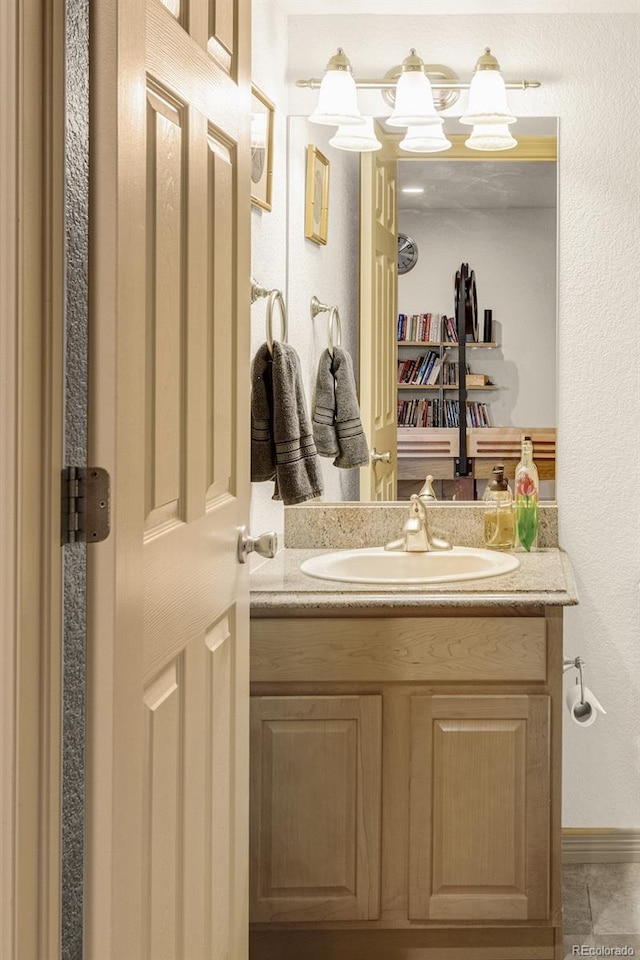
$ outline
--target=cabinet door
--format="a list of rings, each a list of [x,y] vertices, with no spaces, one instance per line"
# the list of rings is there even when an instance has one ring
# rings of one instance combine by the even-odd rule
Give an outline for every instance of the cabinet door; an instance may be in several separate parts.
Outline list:
[[[410,870],[409,917],[415,920],[515,920],[548,918],[549,911],[550,772],[549,767],[549,697],[543,696],[414,696],[411,708]]]
[[[251,707],[252,740],[251,745],[251,920],[260,921],[376,919],[379,913],[381,770],[381,696],[345,696],[301,697],[253,697]]]

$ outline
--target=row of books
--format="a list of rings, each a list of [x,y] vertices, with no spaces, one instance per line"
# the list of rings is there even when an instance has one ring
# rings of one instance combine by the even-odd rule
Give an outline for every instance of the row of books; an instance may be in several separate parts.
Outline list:
[[[444,315],[427,313],[410,315],[399,313],[398,320],[397,338],[399,342],[413,341],[438,343],[443,342],[458,342],[456,326],[453,318],[449,318]]]
[[[438,381],[442,362],[434,351],[429,351],[426,355],[415,358],[398,361],[398,369],[397,380],[398,384],[435,385]]]
[[[459,427],[459,403],[455,400],[423,399],[397,401],[397,423],[399,427]],[[466,419],[467,426],[479,428],[490,427],[489,412],[486,404],[467,402]]]
[[[457,385],[459,381],[458,372],[459,364],[456,362],[447,362],[443,362],[442,369],[441,383],[446,386],[453,385]],[[467,374],[471,374],[470,363],[465,364]]]
[[[483,428],[491,426],[487,405],[483,403],[470,402],[468,401],[466,405],[466,423],[467,427]],[[460,416],[459,402],[456,400],[444,400],[445,410],[444,426],[453,427],[459,426]]]
[[[418,400],[399,401],[397,408],[397,425],[403,427],[439,427],[441,423],[441,404],[439,399],[420,399]]]

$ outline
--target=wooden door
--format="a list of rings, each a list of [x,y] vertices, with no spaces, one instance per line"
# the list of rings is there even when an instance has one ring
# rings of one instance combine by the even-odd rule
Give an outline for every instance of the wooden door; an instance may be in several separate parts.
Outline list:
[[[360,500],[396,500],[397,476],[397,218],[397,161],[381,130],[377,129],[378,138],[384,143],[382,151],[361,154],[360,309],[360,397],[362,420],[370,448],[381,454],[390,453],[390,462],[371,463],[360,470]]]
[[[466,921],[544,919],[549,916],[550,834],[549,700],[548,696],[414,696],[411,708],[411,750],[409,916],[412,920]]]
[[[375,696],[252,697],[251,706],[251,920],[258,921],[371,920],[379,916],[381,783],[381,696]]]
[[[91,460],[107,468],[113,477],[111,538],[93,548],[89,573],[90,609],[88,716],[87,956],[123,960],[240,960],[247,955],[248,838],[248,580],[236,557],[237,527],[247,522],[249,501],[249,170],[248,166],[250,5],[242,0],[103,0],[92,6],[91,415]]]

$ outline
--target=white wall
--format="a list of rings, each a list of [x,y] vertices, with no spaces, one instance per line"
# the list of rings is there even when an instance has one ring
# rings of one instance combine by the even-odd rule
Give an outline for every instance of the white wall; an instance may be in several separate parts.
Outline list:
[[[640,621],[640,514],[635,497],[635,480],[640,474],[638,434],[640,415],[638,306],[634,277],[640,249],[637,145],[640,141],[640,102],[636,94],[639,59],[638,19],[630,15],[506,15],[470,16],[346,16],[296,17],[289,19],[289,79],[319,75],[338,44],[343,46],[360,76],[377,76],[401,61],[413,44],[426,62],[445,63],[467,78],[485,44],[495,51],[507,77],[537,79],[544,85],[537,91],[511,91],[509,103],[517,116],[560,116],[560,144],[558,392],[560,540],[573,561],[581,602],[579,607],[565,611],[566,655],[584,655],[588,680],[610,713],[588,730],[565,726],[564,824],[570,826],[640,826],[638,748],[640,721],[640,674],[638,668],[638,625]],[[291,86],[290,113],[310,113],[316,95]],[[382,114],[382,99],[374,92],[360,98],[362,110]],[[611,495],[610,477],[615,479],[615,495]],[[464,97],[453,112],[459,114]]]
[[[356,374],[358,369],[359,185],[359,155],[331,148],[328,143],[336,128],[311,124],[305,118],[291,117],[290,122],[289,155],[289,279],[288,288],[291,323],[290,341],[300,355],[307,398],[312,404],[319,358],[328,343],[328,313],[319,314],[311,323],[309,311],[310,299],[314,294],[324,304],[338,304],[343,328],[342,345],[352,354]],[[328,240],[326,245],[319,245],[304,237],[306,150],[308,144],[314,144],[330,161]],[[334,467],[331,459],[320,458],[324,489],[322,500],[357,500],[359,496],[359,469],[345,470]]]
[[[254,0],[252,8],[252,80],[276,106],[274,138],[274,166],[272,188],[272,211],[267,211],[252,205],[251,220],[252,257],[252,275],[265,287],[276,287],[285,292],[287,283],[287,138],[288,90],[286,80],[287,46],[287,18],[280,10],[279,5],[265,0]],[[273,483],[252,484],[251,511],[251,531],[254,536],[271,529],[277,530],[282,543],[284,524],[284,513],[282,503],[272,500]],[[251,359],[265,339],[265,300],[258,300],[252,307]]]
[[[285,77],[287,58],[287,20],[278,4],[268,0],[253,0],[253,34],[252,81],[276,104],[272,211],[252,207],[252,274],[263,286],[280,288],[284,293],[289,315],[289,341],[299,353],[310,413],[319,357],[326,344],[326,315],[319,316],[312,325],[309,314],[309,300],[315,294],[322,302],[339,304],[343,327],[343,345],[352,353],[356,373],[358,368],[358,266],[359,248],[358,225],[358,155],[335,150],[327,144],[335,129],[312,125],[302,118],[293,118],[290,138],[287,117],[288,89]],[[314,143],[330,159],[330,207],[327,245],[320,246],[304,238],[305,146]],[[284,520],[282,502],[272,501],[273,483],[252,484],[251,529],[255,535],[269,529],[277,530],[282,543]],[[337,470],[329,459],[321,458],[325,500],[353,500],[359,497],[359,470]],[[265,300],[259,300],[252,307],[251,356],[265,339]]]
[[[429,312],[453,315],[455,273],[461,262],[468,262],[475,272],[480,322],[485,308],[493,309],[494,340],[500,344],[500,350],[478,349],[467,354],[473,373],[486,373],[500,389],[496,392],[473,395],[472,400],[487,402],[493,426],[543,427],[556,425],[556,209],[433,209],[421,212],[404,210],[399,213],[399,229],[415,239],[419,253],[418,263],[411,271],[398,278],[398,311],[409,314]]]

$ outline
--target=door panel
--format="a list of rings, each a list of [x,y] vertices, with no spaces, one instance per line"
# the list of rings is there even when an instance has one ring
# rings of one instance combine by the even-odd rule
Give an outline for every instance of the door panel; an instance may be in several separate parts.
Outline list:
[[[252,699],[252,815],[251,838],[253,872],[251,883],[251,916],[254,921],[376,919],[379,912],[379,844],[381,789],[381,700],[379,696],[345,697],[265,697]]]
[[[236,10],[239,0],[216,0],[216,2],[209,2],[209,47],[210,53],[230,68],[235,48],[235,30]]]
[[[183,160],[186,146],[183,128],[184,108],[148,89],[147,140],[147,253],[146,410],[145,420],[146,428],[146,487],[145,530],[149,533],[166,522],[183,520],[184,502],[182,487],[184,460],[184,323],[183,308],[185,288],[184,278],[186,219],[183,199],[185,172]]]
[[[236,558],[237,527],[248,520],[248,425],[249,243],[249,4],[233,7],[231,30],[234,78],[206,52],[206,28],[212,9],[224,23],[230,6],[218,0],[135,3],[107,0],[96,8],[96,109],[94,118],[95,214],[93,218],[96,354],[93,404],[95,459],[113,475],[113,534],[97,548],[90,578],[93,602],[89,827],[90,832],[88,954],[97,957],[209,960],[236,960],[246,956],[248,863],[248,575]],[[116,196],[116,218],[105,215]]]
[[[360,340],[360,398],[363,424],[370,448],[375,447],[379,453],[391,452],[391,462],[371,464],[360,470],[361,500],[395,500],[397,480],[396,374],[397,362],[397,200],[396,196],[397,162],[390,147],[385,144],[379,152],[361,155],[361,226],[360,261],[361,265]],[[384,134],[377,130],[378,136],[384,144]]]
[[[223,496],[234,496],[236,488],[235,465],[233,455],[233,441],[237,428],[236,407],[228,402],[233,390],[234,356],[236,348],[235,332],[228,319],[234,315],[234,295],[227,278],[234,275],[236,268],[236,255],[234,247],[229,241],[233,234],[233,219],[236,171],[236,159],[233,145],[226,142],[214,128],[209,127],[207,141],[209,216],[209,248],[213,253],[208,262],[209,284],[207,347],[208,368],[207,377],[207,504]]]
[[[430,697],[412,697],[411,807],[410,820],[410,919],[459,920],[499,920],[544,919],[548,918],[549,876],[548,810],[550,801],[549,744],[549,698],[544,696]]]

